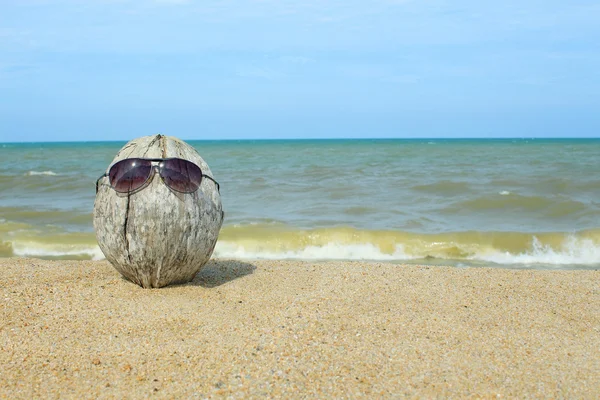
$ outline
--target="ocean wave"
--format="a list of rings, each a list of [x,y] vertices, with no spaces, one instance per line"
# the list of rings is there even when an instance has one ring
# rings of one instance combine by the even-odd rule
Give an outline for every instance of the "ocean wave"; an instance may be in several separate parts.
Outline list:
[[[35,242],[16,242],[11,245],[12,252],[9,256],[25,257],[48,258],[77,259],[82,259],[101,260],[105,258],[103,254],[98,246],[52,244]]]
[[[65,226],[71,226],[88,227],[92,220],[91,212],[68,209],[61,210],[59,209],[41,209],[34,207],[4,207],[0,206],[0,215],[5,215],[14,221],[20,221],[21,224],[30,224],[28,226],[33,229],[34,226],[39,226],[48,227],[48,225]],[[12,229],[7,220],[0,220],[0,232],[7,229]],[[12,222],[14,225],[16,222]]]
[[[256,259],[341,260],[356,260],[398,262],[413,262],[452,265],[491,265],[522,268],[600,268],[600,229],[576,232],[542,232],[536,233],[514,232],[487,232],[471,231],[428,234],[399,231],[362,230],[348,227],[342,227],[300,230],[281,224],[248,224],[223,227],[213,255],[217,258]],[[43,232],[22,224],[6,223],[0,225],[0,257],[18,256],[25,257],[101,260],[105,258],[96,243],[93,233],[69,233],[51,230]]]
[[[225,258],[260,259],[346,260],[400,261],[415,260],[434,260],[452,265],[458,262],[491,263],[510,266],[519,265],[531,267],[539,266],[562,267],[570,265],[600,266],[600,230],[583,231],[578,233],[544,233],[532,234],[520,232],[461,232],[434,234],[420,234],[396,231],[368,231],[349,228],[336,228],[301,231],[260,227],[239,226],[235,227],[225,227],[215,249],[214,257]]]
[[[422,184],[413,186],[412,189],[417,191],[439,196],[460,195],[465,193],[470,190],[470,185],[466,182],[443,180],[434,183]]]
[[[229,258],[249,260],[265,259],[298,260],[313,260],[332,261],[336,260],[400,262],[420,260],[423,264],[435,260],[436,264],[454,265],[460,263],[468,265],[470,261],[480,265],[516,266],[561,268],[569,266],[600,266],[600,244],[591,240],[570,238],[557,248],[542,243],[534,237],[530,248],[524,252],[514,253],[483,247],[466,257],[457,256],[457,251],[451,251],[444,255],[438,252],[437,256],[433,256],[425,249],[417,251],[402,244],[397,244],[392,252],[383,251],[379,246],[371,243],[350,244],[335,242],[330,242],[323,245],[308,245],[297,249],[285,248],[276,249],[233,242],[219,241],[213,254],[215,258]],[[0,256],[5,257],[17,256],[24,257],[103,260],[104,256],[98,246],[78,246],[50,245],[31,242],[27,243],[17,243],[1,242],[0,247]]]
[[[37,171],[31,170],[26,173],[26,176],[55,176],[59,175],[57,173],[50,170],[46,171]]]
[[[352,207],[348,207],[344,209],[344,213],[348,215],[364,215],[377,213],[379,211],[378,209],[373,207],[359,206],[354,206]]]
[[[497,264],[508,265],[520,264],[521,265],[542,264],[559,266],[566,265],[596,265],[600,264],[600,245],[596,242],[590,239],[582,239],[571,235],[566,237],[562,243],[557,248],[542,243],[535,235],[532,239],[531,246],[527,251],[516,254],[505,252],[493,251],[487,254],[481,254],[477,256],[477,260],[492,262]]]
[[[492,263],[496,265],[534,267],[596,266],[600,267],[600,245],[590,240],[567,240],[565,244],[557,249],[540,243],[538,239],[533,238],[531,248],[527,251],[519,253],[504,252],[484,247],[466,257],[456,256],[462,251],[456,248],[444,255],[438,252],[437,256],[432,256],[427,250],[417,251],[413,248],[409,250],[401,244],[396,245],[392,253],[383,252],[378,246],[369,243],[357,244],[347,244],[332,242],[318,246],[311,245],[297,249],[270,249],[259,246],[248,246],[233,242],[219,241],[212,256],[219,258],[233,258],[250,260],[254,259],[338,260],[391,261],[409,261],[420,260],[424,263],[434,260],[439,264],[456,265],[459,261],[463,265],[469,265],[469,260],[479,265]]]
[[[504,190],[495,195],[487,195],[472,199],[456,202],[442,210],[445,215],[460,213],[492,213],[501,212],[504,214],[521,212],[528,213],[527,215],[538,215],[550,218],[560,218],[569,217],[581,212],[585,212],[589,207],[586,203],[563,196],[526,196],[512,193],[508,190]]]
[[[55,225],[8,221],[0,222],[0,257],[28,257],[74,259],[88,259],[99,260],[105,258],[97,245],[95,236],[92,232],[68,231],[61,227]]]

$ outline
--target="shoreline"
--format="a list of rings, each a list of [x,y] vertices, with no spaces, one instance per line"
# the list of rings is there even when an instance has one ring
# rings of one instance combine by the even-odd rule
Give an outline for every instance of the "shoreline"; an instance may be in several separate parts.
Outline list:
[[[0,297],[3,301],[0,330],[0,398],[181,397],[412,397],[538,397],[597,398],[600,388],[600,270],[531,270],[403,265],[386,263],[330,261],[326,262],[260,260],[253,261],[211,260],[192,283],[158,289],[143,289],[127,281],[106,261],[53,261],[25,258],[0,258]]]

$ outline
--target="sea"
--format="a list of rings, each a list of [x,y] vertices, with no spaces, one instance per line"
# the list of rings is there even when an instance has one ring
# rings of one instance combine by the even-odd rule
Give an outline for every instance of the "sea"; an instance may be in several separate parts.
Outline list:
[[[488,267],[546,269],[598,269],[600,265],[600,139],[405,139],[188,141],[207,162],[220,186],[225,219],[213,257],[238,259],[363,260],[404,264],[448,265],[458,267]],[[95,238],[92,220],[96,178],[104,173],[118,151],[126,142],[22,143],[0,143],[0,257],[33,257],[47,259],[104,259]]]

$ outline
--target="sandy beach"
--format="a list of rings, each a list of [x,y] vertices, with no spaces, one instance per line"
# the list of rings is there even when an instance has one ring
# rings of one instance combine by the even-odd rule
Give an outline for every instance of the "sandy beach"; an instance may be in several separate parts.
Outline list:
[[[251,398],[270,397],[293,398],[401,398],[598,398],[600,394],[600,271],[545,271],[415,266],[354,262],[244,261],[212,260],[190,284],[157,289],[143,289],[125,280],[105,261],[47,261],[35,259],[0,258],[0,347],[0,398]]]

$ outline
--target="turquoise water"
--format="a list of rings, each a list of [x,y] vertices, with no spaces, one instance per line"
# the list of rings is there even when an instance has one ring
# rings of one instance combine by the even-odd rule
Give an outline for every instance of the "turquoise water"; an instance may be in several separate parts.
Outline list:
[[[205,159],[219,182],[226,218],[214,256],[239,258],[358,259],[457,265],[494,265],[524,268],[599,268],[600,259],[600,139],[410,140],[391,140],[209,141],[189,141]],[[94,184],[125,142],[56,143],[0,144],[0,256],[31,256],[47,258],[103,258],[96,245],[91,216],[95,194]]]

